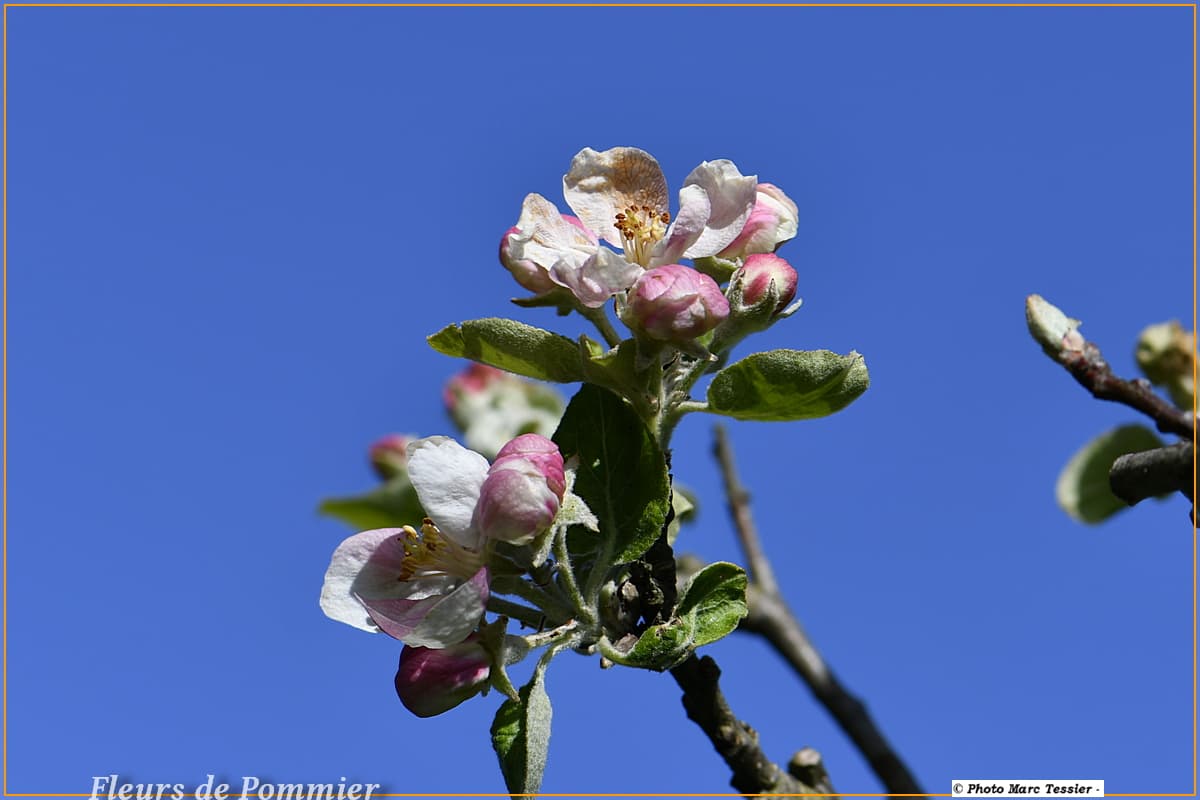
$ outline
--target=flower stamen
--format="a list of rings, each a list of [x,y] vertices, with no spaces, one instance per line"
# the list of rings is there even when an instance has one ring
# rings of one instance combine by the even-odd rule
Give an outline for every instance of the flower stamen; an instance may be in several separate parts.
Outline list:
[[[620,212],[616,213],[614,226],[622,238],[623,248],[627,258],[642,266],[648,266],[651,253],[654,247],[665,235],[670,219],[670,214],[666,211],[659,212],[647,205],[629,205]]]
[[[418,577],[440,577],[445,576],[468,580],[483,564],[482,554],[459,544],[443,534],[430,518],[425,517],[419,533],[410,526],[403,526],[401,538],[404,553],[398,578],[402,582]]]

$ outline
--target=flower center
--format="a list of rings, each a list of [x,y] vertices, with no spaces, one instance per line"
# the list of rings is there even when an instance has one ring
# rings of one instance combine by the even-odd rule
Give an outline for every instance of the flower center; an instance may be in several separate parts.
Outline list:
[[[445,536],[429,518],[424,518],[420,534],[410,526],[403,527],[401,537],[404,550],[404,556],[401,563],[400,580],[406,581],[416,577],[436,577],[447,576],[466,580],[473,576],[482,565],[482,554],[461,545]]]
[[[664,237],[670,220],[670,215],[668,211],[658,212],[646,205],[638,206],[631,205],[615,215],[615,227],[622,236],[624,252],[629,259],[642,266],[648,266],[650,256],[654,246]]]

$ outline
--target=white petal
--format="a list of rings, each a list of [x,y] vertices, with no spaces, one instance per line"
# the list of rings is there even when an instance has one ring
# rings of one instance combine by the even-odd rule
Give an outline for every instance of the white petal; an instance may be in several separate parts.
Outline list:
[[[489,570],[484,566],[472,578],[450,591],[415,601],[404,599],[362,599],[371,609],[373,620],[386,633],[410,645],[440,648],[460,642],[475,628],[485,609],[489,593]]]
[[[479,543],[479,536],[471,524],[481,487],[489,466],[485,458],[446,436],[432,436],[411,443],[408,448],[409,476],[423,508],[443,534],[464,547],[475,548]]]
[[[580,267],[574,269],[564,262],[555,265],[550,274],[552,280],[570,290],[583,305],[592,308],[599,308],[613,295],[630,287],[644,271],[639,265],[626,261],[624,257],[605,248],[598,247],[596,254]]]
[[[430,610],[416,630],[405,639],[405,643],[412,645],[439,648],[460,642],[475,628],[485,610],[489,594],[489,572],[485,566],[469,580],[448,594]]]
[[[398,580],[404,551],[400,539],[403,529],[391,528],[366,531],[347,538],[335,551],[326,573],[320,599],[320,606],[326,615],[333,619],[366,631],[377,632],[377,627],[354,595],[399,597],[406,596],[410,588]]]
[[[735,239],[741,231],[753,208],[756,197],[757,176],[742,176],[735,165],[730,161],[723,159],[711,162],[704,162],[694,169],[684,183],[685,187],[695,185],[702,187],[708,196],[711,208],[710,214],[703,233],[683,255],[690,258],[710,256],[719,252]]]
[[[597,240],[579,227],[564,219],[554,204],[538,194],[530,194],[524,199],[521,215],[517,223],[518,232],[513,236],[514,257],[531,261],[547,271],[557,262],[564,260],[577,265],[582,263],[594,253],[597,247]]]
[[[622,247],[622,239],[615,227],[615,215],[629,206],[647,206],[657,214],[668,210],[667,184],[660,167],[655,159],[643,150],[630,147],[618,147],[601,152],[586,147],[573,158],[569,172],[563,177],[563,191],[568,204],[584,224],[601,238],[618,247]]]
[[[704,232],[711,213],[711,205],[708,195],[702,187],[697,185],[687,185],[679,193],[680,208],[665,237],[656,247],[650,259],[650,266],[654,267],[677,263]]]

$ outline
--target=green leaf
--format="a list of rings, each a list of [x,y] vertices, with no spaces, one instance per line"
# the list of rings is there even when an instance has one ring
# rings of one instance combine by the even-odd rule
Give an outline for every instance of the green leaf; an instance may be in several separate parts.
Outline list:
[[[626,651],[601,639],[601,653],[612,661],[626,666],[663,671],[682,663],[696,648],[717,641],[732,632],[748,612],[746,600],[747,578],[741,567],[727,562],[718,562],[706,566],[690,578],[674,616],[670,621],[649,627]]]
[[[754,354],[720,371],[713,379],[708,390],[708,411],[744,420],[781,421],[818,418],[831,414],[845,407],[868,388],[869,378],[863,357],[855,352],[842,356],[826,350],[806,351],[781,349]]]
[[[319,506],[318,513],[338,519],[359,530],[419,525],[425,514],[414,489],[406,476],[401,475],[367,493],[359,495],[326,499]]]
[[[717,562],[708,565],[693,576],[685,588],[677,610],[679,616],[693,618],[695,630],[693,646],[698,647],[719,640],[733,631],[748,612],[746,600],[747,578],[745,571],[739,566],[726,562]]]
[[[554,382],[574,382],[583,380],[584,374],[577,344],[563,336],[513,320],[498,318],[486,318],[449,326],[427,338],[430,344],[437,352],[456,357],[463,357],[527,377]]]
[[[599,519],[601,544],[598,568],[605,570],[611,565],[629,562],[643,554],[660,535],[670,500],[670,491],[665,458],[650,432],[630,406],[607,390],[586,383],[571,400],[553,438],[565,458],[578,457],[579,462],[574,490]]]
[[[539,663],[530,681],[519,690],[519,700],[506,700],[497,711],[491,727],[492,741],[508,791],[513,795],[538,793],[547,759],[552,713],[550,701],[544,686],[544,664]]]
[[[1163,443],[1155,433],[1145,426],[1133,424],[1114,429],[1095,438],[1073,455],[1060,474],[1056,486],[1056,494],[1059,505],[1072,517],[1084,523],[1098,523],[1129,506],[1112,493],[1109,482],[1109,472],[1115,460],[1123,455],[1162,447]]]
[[[606,640],[601,639],[601,651],[608,659],[625,666],[662,671],[669,669],[683,662],[694,651],[695,619],[691,616],[674,618],[667,622],[652,626],[642,633],[632,648],[623,653],[606,644]]]

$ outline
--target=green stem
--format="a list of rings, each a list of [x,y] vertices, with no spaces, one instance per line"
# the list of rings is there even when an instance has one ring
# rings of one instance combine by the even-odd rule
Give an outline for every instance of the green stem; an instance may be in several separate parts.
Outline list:
[[[556,596],[545,589],[527,581],[521,580],[506,585],[504,589],[546,612],[552,624],[559,624],[572,616],[572,608],[563,602],[563,598]]]
[[[603,536],[599,553],[593,563],[585,585],[584,592],[585,601],[588,608],[598,608],[600,592],[608,573],[612,566],[614,543],[613,536]],[[612,508],[606,510],[611,514]]]
[[[549,631],[533,634],[526,635],[522,637],[530,647],[532,649],[567,639],[578,629],[578,621],[572,620]]]
[[[664,402],[665,407],[660,411],[655,429],[660,445],[664,451],[668,449],[674,429],[684,414],[707,409],[707,402],[690,400],[689,391],[705,372],[711,362],[697,359],[671,388],[670,395]]]
[[[545,614],[538,610],[495,596],[489,596],[486,610],[509,617],[533,628],[540,628],[546,621]]]
[[[580,313],[587,319],[595,325],[609,347],[614,347],[623,341],[610,322],[603,307],[597,308],[592,308],[582,307]]]
[[[690,400],[682,400],[674,405],[670,411],[664,417],[660,426],[659,435],[660,442],[668,443],[676,426],[685,414],[700,411],[705,411],[709,408],[707,402]]]
[[[576,582],[566,542],[567,528],[563,527],[556,532],[553,550],[558,569],[558,573],[561,577],[561,584],[567,595],[575,605],[575,609],[580,619],[588,625],[594,625],[596,620],[596,612],[592,604],[588,603]]]

